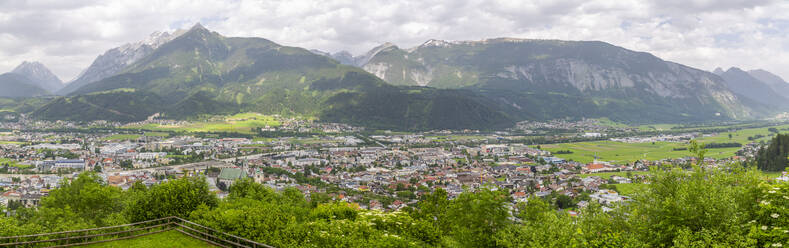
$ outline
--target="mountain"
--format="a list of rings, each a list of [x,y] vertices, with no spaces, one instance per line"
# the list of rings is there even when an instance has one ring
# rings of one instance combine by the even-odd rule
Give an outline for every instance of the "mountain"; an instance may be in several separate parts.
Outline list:
[[[789,83],[788,83],[780,77],[776,75],[765,70],[759,69],[754,70],[749,70],[748,74],[752,77],[767,84],[774,90],[785,98],[789,99]]]
[[[63,87],[62,81],[55,75],[45,66],[38,62],[32,62],[24,61],[14,69],[10,72],[17,74],[22,75],[28,78],[33,83],[40,88],[47,90],[49,92],[55,92]]]
[[[336,60],[340,63],[346,65],[355,66],[360,67],[359,62],[361,57],[355,57],[350,53],[346,51],[342,51],[335,53],[334,54],[314,49],[313,49],[309,51],[315,54],[324,56],[329,57]]]
[[[46,90],[38,86],[34,81],[27,77],[23,75],[15,73],[5,73],[0,75],[0,97],[20,98],[27,97],[41,96],[49,94]]]
[[[632,51],[603,42],[588,41],[533,40],[523,39],[499,38],[479,41],[452,41],[430,40],[417,47],[404,49],[388,43],[375,48],[366,54],[362,68],[394,85],[423,86],[447,89],[466,89],[482,95],[494,101],[497,107],[519,119],[543,119],[609,117],[618,121],[641,123],[652,122],[700,121],[726,119],[746,118],[765,113],[759,105],[740,99],[728,89],[725,82],[714,74],[675,63],[662,60],[648,53]]]
[[[44,119],[83,120],[105,119],[123,121],[141,120],[158,112],[170,118],[188,119],[208,114],[229,114],[245,111],[314,117],[331,122],[343,122],[371,127],[402,130],[462,128],[488,129],[511,125],[513,120],[490,104],[487,99],[467,90],[445,90],[422,87],[393,86],[358,68],[340,64],[336,61],[301,48],[283,46],[262,38],[225,37],[198,24],[183,34],[161,45],[114,75],[76,89],[69,96],[59,98],[35,111],[32,116]]]
[[[770,106],[778,106],[785,107],[789,105],[789,100],[777,92],[771,85],[760,80],[754,77],[749,73],[735,67],[731,67],[719,76],[724,79],[730,89],[734,92],[757,102]]]
[[[185,30],[179,30],[172,33],[164,32],[153,32],[147,39],[133,43],[129,43],[119,47],[111,49],[96,58],[89,67],[84,70],[76,79],[57,92],[59,95],[66,95],[85,85],[101,80],[114,75],[140,59],[152,53],[156,48],[186,32]]]

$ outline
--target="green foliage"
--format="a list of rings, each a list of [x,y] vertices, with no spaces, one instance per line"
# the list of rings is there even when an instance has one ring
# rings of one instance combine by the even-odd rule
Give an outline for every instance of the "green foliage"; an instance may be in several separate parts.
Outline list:
[[[678,240],[685,240],[687,235],[707,235],[716,242],[735,244],[744,242],[745,229],[741,226],[751,219],[755,207],[757,187],[760,180],[757,172],[734,165],[718,169],[702,170],[695,166],[692,172],[674,168],[653,171],[651,182],[644,193],[634,195],[632,202],[625,207],[630,215],[630,223],[643,241],[653,247],[666,247]]]
[[[699,144],[695,139],[690,141],[688,149],[689,152],[696,156],[697,160],[698,160],[698,164],[703,164],[705,157],[705,155],[707,151],[704,144]]]
[[[771,141],[769,145],[760,149],[757,154],[756,161],[756,166],[760,169],[766,171],[783,171],[789,164],[789,159],[786,158],[789,156],[789,134],[777,134]]]
[[[116,247],[133,248],[168,247],[171,248],[213,248],[214,246],[201,240],[195,239],[179,232],[174,230],[164,232],[131,239],[96,244],[84,246],[79,246],[86,248],[112,248]]]
[[[193,211],[202,205],[212,207],[217,205],[217,199],[215,195],[209,191],[207,183],[203,177],[186,177],[181,179],[171,180],[161,184],[153,186],[143,194],[138,195],[129,206],[126,213],[130,221],[135,222],[165,217],[172,216],[187,217]]]
[[[475,192],[465,192],[461,194],[448,206],[447,217],[451,225],[449,232],[452,238],[464,247],[495,247],[494,234],[508,224],[507,216],[510,216],[505,204],[508,202],[508,195],[506,191],[502,190],[492,190],[487,188],[483,188]]]
[[[121,211],[124,207],[122,203],[122,192],[119,188],[107,186],[97,174],[90,172],[86,172],[81,174],[76,178],[71,181],[65,180],[61,183],[61,187],[50,192],[49,196],[41,200],[42,212],[52,209],[57,209],[68,208],[77,215],[95,225],[100,226],[104,225],[107,220],[104,220],[113,213]]]
[[[789,183],[785,182],[778,182],[774,183],[760,183],[757,195],[758,206],[752,215],[753,219],[749,221],[750,227],[749,237],[758,240],[758,247],[777,247],[789,245]]]

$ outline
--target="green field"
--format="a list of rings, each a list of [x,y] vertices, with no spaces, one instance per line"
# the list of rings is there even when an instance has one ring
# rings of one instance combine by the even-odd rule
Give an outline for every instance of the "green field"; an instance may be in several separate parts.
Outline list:
[[[646,184],[634,183],[631,183],[627,184],[613,184],[616,186],[616,190],[619,194],[624,195],[631,195],[637,192],[641,192],[641,191],[645,190],[648,185]]]
[[[599,160],[620,163],[632,162],[641,159],[654,160],[658,160],[666,158],[677,158],[691,155],[688,151],[674,151],[673,148],[684,147],[686,144],[665,142],[645,143],[627,143],[608,141],[598,141],[594,142],[582,142],[541,145],[541,149],[553,152],[561,150],[569,150],[573,152],[572,154],[557,154],[554,156],[583,163],[593,162],[596,155]],[[716,149],[708,153],[711,158],[720,149]],[[733,153],[730,147],[726,154]]]
[[[144,136],[153,137],[168,137],[169,135],[169,133],[165,132],[146,132],[145,131]]]
[[[0,158],[0,165],[8,163],[9,166],[13,167],[17,167],[21,169],[32,167],[32,165],[20,164],[15,160],[14,159],[6,158]]]
[[[113,247],[136,248],[144,248],[163,247],[178,248],[182,247],[184,248],[216,247],[205,242],[188,236],[176,231],[172,230],[170,231],[148,235],[136,238],[89,245],[78,247],[96,248]]]
[[[489,138],[487,136],[477,135],[449,135],[447,136],[426,136],[425,138],[431,139],[436,142],[457,141],[461,141],[480,140],[485,140]]]
[[[692,155],[686,150],[678,151],[674,151],[673,148],[680,148],[687,147],[687,144],[678,142],[633,143],[628,143],[608,141],[596,141],[594,142],[584,142],[552,144],[541,145],[541,149],[553,152],[561,150],[569,150],[573,152],[572,154],[556,154],[557,157],[580,162],[587,163],[593,161],[596,155],[599,160],[620,163],[630,162],[641,159],[653,160],[658,160],[666,158],[679,158]],[[769,127],[738,130],[735,132],[725,132],[707,137],[699,137],[697,140],[702,143],[727,143],[736,142],[744,145],[752,142],[767,141],[772,138],[768,129]],[[709,149],[706,156],[712,158],[727,158],[733,156],[736,151],[741,148],[736,147],[720,148]],[[785,132],[785,129],[789,129],[789,125],[783,125],[773,127]],[[763,135],[764,137],[752,140],[747,139],[756,135]]]
[[[609,177],[617,175],[615,176],[627,177],[627,171],[624,171],[620,172],[605,172],[586,174],[580,174],[579,176],[582,178],[593,176],[597,176],[606,179],[611,178]],[[645,175],[649,173],[648,171],[631,171],[629,172],[633,175]]]
[[[143,135],[135,134],[116,134],[106,137],[105,137],[101,140],[110,141],[130,140],[135,140],[141,137]]]
[[[212,121],[195,121],[180,125],[170,125],[148,124],[140,126],[130,126],[125,128],[130,129],[141,129],[153,131],[197,132],[232,132],[252,134],[256,132],[256,129],[268,126],[271,127],[276,127],[281,126],[281,123],[277,117],[254,113],[243,113],[225,117],[224,120]]]
[[[26,144],[25,142],[11,141],[0,141],[0,145],[19,145]]]

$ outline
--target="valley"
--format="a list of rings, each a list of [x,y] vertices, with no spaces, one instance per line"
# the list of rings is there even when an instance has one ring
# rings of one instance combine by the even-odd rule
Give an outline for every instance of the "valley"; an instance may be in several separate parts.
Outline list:
[[[703,56],[724,52],[707,47],[688,55],[695,64],[728,66],[709,71],[665,59],[684,51],[640,50],[666,37],[640,37],[637,42],[617,44],[591,39],[570,40],[469,36],[466,40],[396,39],[410,48],[361,36],[341,41],[315,38],[316,33],[338,36],[358,31],[352,26],[322,31],[274,35],[264,28],[239,32],[245,24],[216,25],[234,18],[198,18],[212,30],[188,17],[135,42],[113,31],[90,35],[107,41],[72,44],[56,49],[31,48],[34,54],[59,54],[101,44],[101,52],[71,80],[64,81],[54,73],[73,68],[68,59],[47,60],[52,71],[41,62],[13,59],[17,66],[0,76],[0,246],[172,247],[248,247],[405,247],[781,247],[787,243],[789,184],[789,84],[775,73],[759,68],[744,69]],[[327,52],[300,46],[319,44],[332,46],[357,39],[375,48]],[[662,18],[656,28],[679,25],[680,21]],[[432,33],[415,22],[411,33]],[[263,23],[270,12],[252,12]],[[0,47],[13,43],[1,35]],[[329,15],[348,16],[347,9]],[[113,30],[114,22],[101,29]]]

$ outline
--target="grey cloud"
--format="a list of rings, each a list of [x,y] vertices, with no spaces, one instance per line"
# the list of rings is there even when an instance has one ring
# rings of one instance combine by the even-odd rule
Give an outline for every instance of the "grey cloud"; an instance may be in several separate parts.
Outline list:
[[[334,52],[345,49],[357,55],[384,42],[392,42],[404,48],[418,45],[428,39],[471,40],[499,37],[539,38],[581,40],[601,40],[631,49],[651,52],[663,58],[701,68],[736,65],[745,68],[765,68],[789,78],[789,61],[780,58],[789,57],[787,45],[786,16],[781,14],[789,12],[789,3],[778,0],[744,0],[722,1],[700,0],[546,0],[509,1],[505,0],[408,0],[394,1],[376,0],[358,1],[336,0],[177,0],[165,1],[151,0],[129,1],[123,0],[81,1],[38,0],[34,1],[0,1],[0,72],[9,70],[23,60],[41,60],[63,79],[73,78],[99,54],[110,48],[145,38],[150,33],[167,29],[186,28],[199,21],[209,28],[228,36],[253,36],[266,38],[282,44]]]

